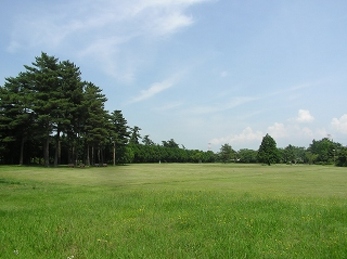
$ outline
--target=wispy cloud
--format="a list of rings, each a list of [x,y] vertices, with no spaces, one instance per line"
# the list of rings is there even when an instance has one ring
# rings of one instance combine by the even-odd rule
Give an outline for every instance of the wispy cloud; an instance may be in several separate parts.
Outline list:
[[[140,50],[135,53],[125,51],[129,44],[136,45],[140,42],[150,38],[152,42],[164,36],[169,36],[183,28],[190,26],[194,23],[194,18],[187,11],[189,7],[212,0],[133,0],[126,1],[108,0],[100,1],[83,0],[76,2],[50,3],[32,6],[33,10],[17,16],[12,29],[13,33],[7,49],[10,53],[23,49],[53,51],[64,49],[70,56],[77,55],[82,59],[90,60],[106,73],[123,81],[129,81],[133,80],[141,59],[135,56],[141,56],[141,47],[131,48]]]
[[[159,106],[153,109],[156,111],[160,111],[161,112],[175,109],[179,108],[182,104],[182,102],[177,101],[175,102],[171,102],[164,104],[166,105]]]
[[[139,95],[132,99],[131,103],[139,102],[150,98],[158,94],[167,89],[171,88],[176,82],[178,80],[176,76],[169,78],[160,82],[157,82],[153,84],[147,89],[141,91]]]
[[[291,92],[295,92],[299,90],[301,90],[307,88],[313,87],[318,85],[322,83],[319,81],[315,81],[317,82],[310,82],[294,85],[287,88],[280,88],[280,90],[276,90],[272,92],[270,92],[264,96],[262,97],[267,98],[273,96],[285,94],[287,94]]]
[[[236,97],[226,102],[216,103],[212,105],[208,106],[197,106],[190,109],[190,113],[197,115],[212,113],[221,112],[232,109],[236,107],[252,101],[257,100],[257,97],[246,96],[244,97]]]

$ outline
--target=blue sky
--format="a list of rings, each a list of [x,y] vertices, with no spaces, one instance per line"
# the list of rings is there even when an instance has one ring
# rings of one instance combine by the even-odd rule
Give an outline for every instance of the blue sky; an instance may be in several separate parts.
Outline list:
[[[89,0],[35,1],[3,0],[0,12],[0,86],[4,83],[4,77],[15,76],[24,69],[23,65],[31,63],[43,51],[62,60],[70,60],[80,67],[83,79],[98,85],[107,97],[106,110],[121,109],[130,126],[140,126],[142,136],[148,134],[154,142],[173,139],[187,148],[218,151],[223,144],[227,143],[237,150],[244,148],[258,149],[263,136],[268,132],[276,141],[279,148],[289,144],[306,147],[314,140],[329,136],[335,141],[347,146],[347,2],[343,0],[326,1],[316,0],[269,0],[265,1],[247,0],[243,1],[225,0],[105,0],[93,1]]]

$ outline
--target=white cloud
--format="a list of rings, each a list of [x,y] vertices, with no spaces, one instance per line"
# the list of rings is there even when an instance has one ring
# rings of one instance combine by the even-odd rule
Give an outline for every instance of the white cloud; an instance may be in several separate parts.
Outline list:
[[[148,89],[144,90],[141,91],[139,95],[132,100],[131,103],[142,101],[152,97],[167,89],[172,87],[175,83],[177,81],[176,77],[172,77],[161,82],[157,82],[151,85]]]
[[[300,123],[311,122],[315,119],[314,118],[310,113],[308,110],[306,110],[300,109],[298,112],[298,117],[297,115],[296,121]]]
[[[240,133],[218,138],[211,139],[209,142],[214,145],[221,145],[226,143],[230,143],[232,145],[237,143],[246,144],[250,142],[256,141],[260,142],[264,134],[260,131],[254,131],[251,127],[247,127]]]
[[[52,52],[63,49],[65,53],[71,57],[76,54],[81,58],[97,64],[97,67],[106,73],[122,81],[132,81],[139,66],[144,64],[143,51],[141,42],[154,42],[164,36],[173,34],[181,29],[192,25],[194,20],[191,14],[186,14],[189,7],[212,0],[131,0],[127,1],[107,0],[100,1],[82,0],[77,2],[51,3],[32,5],[32,10],[27,10],[22,14],[15,17],[15,22],[12,29],[12,37],[6,50],[13,52],[23,49]],[[138,45],[131,51],[127,51],[129,45]]]
[[[324,129],[313,129],[306,127],[302,127],[298,125],[294,125],[279,123],[274,123],[274,125],[268,127],[268,133],[275,139],[283,139],[281,140],[287,139],[289,144],[290,143],[294,142],[297,140],[302,139],[306,139],[310,141],[314,138],[318,139],[326,136],[327,134],[326,130]]]
[[[286,126],[282,123],[274,123],[274,125],[268,127],[268,132],[272,137],[276,139],[283,138],[287,137],[288,136],[288,132]]]
[[[301,129],[301,131],[305,137],[306,136],[313,137],[314,136],[313,132],[310,128],[306,127],[305,127]]]
[[[262,139],[265,135],[267,133],[274,138],[278,145],[278,147],[284,147],[289,144],[299,145],[306,146],[314,139],[320,139],[327,136],[327,131],[324,129],[311,129],[307,127],[301,127],[297,125],[289,125],[281,123],[275,123],[267,128],[266,131],[256,130],[250,127],[247,127],[239,133],[229,135],[222,137],[212,139],[208,142],[214,145],[221,145],[227,143],[231,144],[233,147],[244,148],[250,148],[248,147],[256,148],[260,144]]]
[[[226,102],[221,103],[217,103],[213,105],[209,106],[198,106],[191,108],[189,112],[196,115],[211,113],[221,112],[232,109],[236,107],[255,100],[258,98],[247,96],[239,96],[241,97],[236,97]]]
[[[178,13],[171,13],[164,17],[164,16],[157,17],[157,20],[152,20],[150,24],[148,25],[148,29],[149,31],[159,35],[164,35],[173,33],[179,29],[183,27],[186,27],[192,24],[193,24],[193,18],[182,14],[183,13],[176,12]]]
[[[339,119],[337,118],[333,118],[331,124],[334,129],[339,132],[345,134],[347,134],[347,114],[343,114]]]
[[[159,36],[172,33],[181,28],[192,25],[195,22],[192,16],[186,14],[187,9],[193,5],[200,4],[209,0],[198,0],[194,1],[190,0],[138,0],[122,1],[106,0],[98,2],[87,0],[77,2],[49,5],[33,6],[34,12],[28,12],[24,15],[17,17],[16,21],[11,45],[17,45],[13,42],[22,43],[19,45],[24,46],[28,41],[32,44],[38,45],[51,43],[58,44],[70,36],[75,36],[76,32],[88,36],[92,32],[94,36],[105,36],[109,37],[129,35],[136,36],[145,36],[149,34]]]
[[[176,109],[182,105],[182,102],[169,102],[162,106],[154,108],[155,111],[159,111],[160,112]]]

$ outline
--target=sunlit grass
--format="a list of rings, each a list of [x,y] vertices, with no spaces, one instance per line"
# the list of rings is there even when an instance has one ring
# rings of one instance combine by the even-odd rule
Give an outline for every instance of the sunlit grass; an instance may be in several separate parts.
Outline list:
[[[342,168],[310,166],[283,166],[231,165],[154,164],[117,167],[76,169],[70,168],[54,168],[0,167],[0,258],[67,258],[72,256],[76,258],[345,258],[347,254],[347,172]]]

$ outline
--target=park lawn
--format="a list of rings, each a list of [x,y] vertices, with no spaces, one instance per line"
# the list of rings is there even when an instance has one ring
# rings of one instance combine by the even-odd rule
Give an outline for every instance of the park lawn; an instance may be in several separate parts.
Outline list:
[[[281,165],[270,166],[229,164],[138,164],[134,165],[98,168],[55,168],[0,166],[0,258],[7,258],[347,258],[347,172],[345,168],[299,165],[295,166]]]

